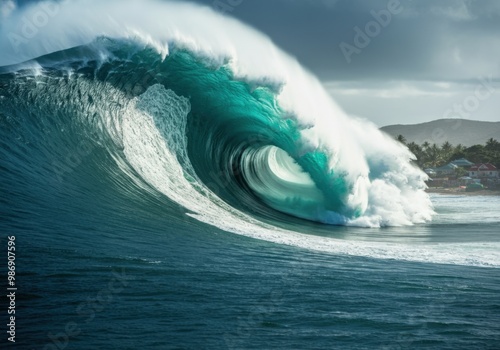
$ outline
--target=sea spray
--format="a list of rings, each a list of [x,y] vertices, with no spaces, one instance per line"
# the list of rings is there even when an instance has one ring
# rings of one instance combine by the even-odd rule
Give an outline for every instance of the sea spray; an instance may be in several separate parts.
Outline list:
[[[2,68],[6,72],[24,72],[32,75],[27,67],[34,67],[37,75],[47,74],[48,69],[81,74],[94,68],[94,78],[107,84],[115,93],[142,99],[155,91],[166,91],[189,104],[191,109],[181,116],[165,114],[169,107],[158,102],[153,112],[128,104],[125,115],[135,113],[133,124],[142,119],[136,115],[160,115],[149,126],[135,125],[135,137],[127,143],[125,131],[131,120],[101,120],[113,135],[117,127],[122,133],[116,142],[124,147],[126,161],[134,167],[133,143],[167,145],[160,163],[142,164],[153,158],[143,157],[134,170],[143,175],[143,180],[186,208],[204,216],[214,206],[224,211],[256,213],[251,208],[264,204],[279,211],[310,220],[339,225],[380,226],[409,225],[430,220],[433,213],[429,198],[424,192],[426,175],[411,165],[412,155],[408,150],[381,133],[372,123],[348,117],[331,99],[319,81],[304,69],[292,58],[274,46],[268,38],[236,21],[213,12],[209,9],[189,4],[148,2],[148,12],[137,10],[144,2],[134,1],[126,3],[111,1],[105,3],[76,1],[59,3],[58,12],[30,40],[30,45],[18,55],[14,46],[3,35],[0,44],[3,54],[0,64],[20,64]],[[11,11],[2,23],[1,33],[10,33],[19,19],[29,17],[51,4],[44,2]],[[190,186],[205,199],[197,199],[198,203],[205,203],[194,210],[181,198],[189,198],[184,190],[176,190],[180,178],[187,179]],[[174,173],[163,174],[162,182],[176,184],[167,192],[153,176],[158,176],[162,163],[171,156],[169,169],[179,169]],[[218,194],[209,184],[208,173],[222,173],[228,180]],[[248,144],[248,139],[264,134],[267,142]],[[184,124],[173,123],[167,132],[162,124],[180,117]],[[146,83],[140,83],[138,71],[152,75]],[[33,59],[46,54],[52,54],[23,65],[21,60]],[[284,177],[274,175],[294,172],[298,176]],[[140,131],[150,130],[157,136],[150,137]],[[262,187],[262,179],[275,178]],[[291,195],[299,186],[303,194]],[[127,72],[127,81],[116,76]],[[275,162],[276,154],[281,154],[281,162]],[[175,134],[175,145],[168,140]],[[258,176],[252,178],[249,168]],[[261,167],[255,163],[260,156]],[[73,13],[81,14],[75,20]]]

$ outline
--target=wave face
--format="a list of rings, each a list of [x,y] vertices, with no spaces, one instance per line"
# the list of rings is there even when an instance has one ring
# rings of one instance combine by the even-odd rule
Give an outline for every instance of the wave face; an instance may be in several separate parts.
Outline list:
[[[3,53],[0,62],[0,114],[6,149],[21,136],[25,152],[41,152],[49,162],[31,164],[38,173],[60,179],[78,172],[83,158],[97,153],[113,161],[99,164],[99,158],[92,158],[109,173],[125,174],[131,183],[122,186],[139,186],[144,192],[163,195],[187,210],[190,216],[229,231],[261,237],[263,228],[270,234],[287,223],[308,220],[327,224],[375,227],[409,225],[429,221],[433,213],[430,200],[424,191],[426,175],[411,165],[412,153],[381,133],[372,123],[347,117],[331,99],[318,81],[293,59],[274,46],[269,39],[234,20],[219,15],[206,8],[186,4],[131,1],[125,5],[121,2],[74,1],[57,4],[46,2],[12,12],[2,21],[0,48]],[[52,17],[32,38],[20,40],[15,30],[20,18],[30,18],[42,9]]]

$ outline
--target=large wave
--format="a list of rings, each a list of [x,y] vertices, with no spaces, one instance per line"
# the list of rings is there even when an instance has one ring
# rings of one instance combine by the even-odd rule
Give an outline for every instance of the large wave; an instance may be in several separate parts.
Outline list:
[[[330,98],[318,80],[261,34],[235,20],[218,14],[207,8],[189,4],[148,1],[69,1],[60,3],[45,2],[12,11],[2,19],[0,46],[1,54],[0,112],[6,121],[10,116],[33,125],[33,114],[38,120],[35,127],[51,125],[57,130],[66,129],[84,136],[87,147],[103,146],[113,158],[121,171],[146,190],[159,192],[188,210],[191,216],[229,231],[260,236],[264,227],[273,236],[281,223],[304,219],[328,224],[366,226],[372,227],[410,225],[430,220],[433,213],[430,201],[424,190],[426,175],[411,164],[412,155],[407,149],[383,134],[372,123],[348,117]],[[57,154],[55,131],[51,137],[46,153]],[[35,27],[28,38],[24,32]]]

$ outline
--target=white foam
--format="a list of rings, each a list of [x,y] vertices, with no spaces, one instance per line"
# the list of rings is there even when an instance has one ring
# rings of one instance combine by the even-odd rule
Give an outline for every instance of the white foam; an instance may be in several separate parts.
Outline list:
[[[423,191],[425,174],[409,165],[410,152],[383,135],[375,126],[365,122],[348,118],[332,100],[319,81],[305,70],[292,58],[274,46],[267,37],[233,19],[222,16],[208,8],[185,3],[136,0],[126,1],[68,0],[60,3],[44,2],[17,9],[7,14],[0,28],[0,65],[11,64],[52,52],[88,43],[100,36],[133,39],[155,48],[164,56],[170,51],[168,43],[173,42],[220,63],[226,58],[230,58],[231,66],[237,77],[282,83],[283,87],[279,97],[280,106],[294,114],[301,125],[311,125],[309,129],[302,132],[302,153],[319,150],[329,155],[329,166],[353,188],[345,203],[346,207],[355,210],[361,210],[362,216],[349,224],[362,226],[405,225],[430,220],[433,212],[428,197]],[[13,35],[22,36],[23,25],[36,20],[40,23],[32,37],[13,42]]]
[[[361,256],[382,259],[393,259],[422,262],[494,267],[500,267],[500,245],[496,243],[470,243],[413,245],[407,244],[351,241],[303,234],[279,228],[259,221],[243,213],[228,205],[203,185],[197,177],[190,163],[185,150],[186,142],[184,130],[188,113],[190,108],[188,100],[159,85],[154,85],[138,98],[133,100],[122,117],[122,134],[115,136],[121,138],[127,160],[142,179],[159,191],[192,212],[189,216],[226,231],[257,239],[318,251],[340,255]],[[133,177],[133,173],[127,170],[125,163],[122,163],[123,170]],[[176,129],[175,133],[169,132]]]

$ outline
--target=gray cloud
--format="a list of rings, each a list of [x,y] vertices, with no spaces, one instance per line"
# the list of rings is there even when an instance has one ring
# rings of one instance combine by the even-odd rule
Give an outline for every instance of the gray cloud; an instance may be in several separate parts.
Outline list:
[[[352,63],[347,62],[339,46],[342,42],[353,44],[355,26],[364,29],[366,24],[374,20],[371,11],[377,12],[386,9],[391,0],[193,0],[198,3],[213,7],[218,3],[236,4],[228,14],[240,19],[267,34],[279,46],[296,57],[300,62],[319,76],[323,80],[385,80],[389,79],[420,80],[452,80],[474,79],[481,75],[493,75],[500,78],[500,0],[400,0],[402,12],[393,16],[388,26],[382,29],[379,35],[371,39],[370,43],[361,53],[352,55]],[[16,0],[20,7],[33,0]]]
[[[461,100],[461,96],[473,93],[475,84],[482,76],[500,80],[500,0],[400,0],[402,11],[391,16],[390,23],[381,29],[360,52],[352,54],[349,64],[340,48],[341,42],[354,46],[355,26],[364,31],[366,24],[374,20],[372,13],[387,9],[390,0],[193,0],[198,3],[212,7],[217,2],[231,4],[229,14],[265,33],[279,46],[291,54],[323,81],[331,93],[348,112],[364,116],[382,125],[411,114],[411,119],[416,121],[440,118],[447,105]],[[500,120],[500,103],[497,97],[469,117],[473,119]],[[17,0],[19,7],[31,0]],[[409,105],[412,109],[410,114],[405,110]]]
[[[389,0],[364,1],[360,0],[245,0],[230,13],[266,33],[280,46],[298,58],[301,62],[324,80],[337,79],[382,79],[452,80],[473,79],[480,75],[491,74],[499,77],[500,51],[500,2],[493,0],[445,0],[438,2],[431,0],[401,0],[402,13],[394,16],[388,26],[382,30],[360,54],[353,55],[351,64],[347,63],[339,47],[342,42],[353,44],[355,26],[362,28],[373,19],[370,10],[379,11],[386,8]],[[208,6],[214,3],[210,0],[198,0]]]
[[[468,119],[500,120],[499,84],[500,74],[500,0],[400,0],[402,12],[392,16],[390,23],[381,29],[359,53],[352,54],[349,64],[339,46],[343,42],[354,46],[355,26],[364,30],[367,23],[374,20],[372,13],[386,9],[390,0],[245,0],[230,14],[266,33],[279,46],[296,57],[304,65],[316,74],[339,103],[348,112],[368,118],[381,125],[396,123],[427,121],[445,116],[462,117],[446,113],[450,106],[460,103],[474,92],[477,82],[483,77],[493,77],[496,91],[488,101],[482,102],[480,107],[467,115]],[[212,0],[198,0],[210,7]]]

